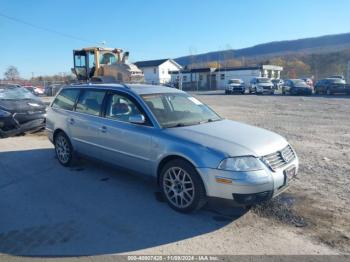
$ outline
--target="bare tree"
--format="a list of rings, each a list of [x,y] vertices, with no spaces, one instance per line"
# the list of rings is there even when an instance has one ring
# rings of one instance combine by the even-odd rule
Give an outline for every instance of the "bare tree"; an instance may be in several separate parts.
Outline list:
[[[12,80],[10,81],[17,80],[21,77],[20,76],[18,69],[14,66],[9,66],[6,71],[5,70],[4,76],[6,80]]]

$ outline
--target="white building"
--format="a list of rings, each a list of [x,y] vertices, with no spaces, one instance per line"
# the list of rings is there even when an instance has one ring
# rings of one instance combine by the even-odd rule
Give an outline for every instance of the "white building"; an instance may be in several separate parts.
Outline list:
[[[141,61],[134,63],[136,65],[143,71],[145,79],[145,82],[149,84],[165,84],[170,83],[171,77],[170,71],[171,72],[177,72],[182,69],[182,67],[172,59],[162,59],[158,60]]]
[[[273,65],[261,65],[259,66],[242,67],[222,68],[200,68],[171,72],[171,84],[177,87],[181,88],[180,85],[185,90],[197,90],[224,89],[228,83],[229,79],[242,79],[245,83],[247,87],[253,77],[266,77],[272,79],[276,79],[280,78],[280,74],[283,69],[282,67]]]

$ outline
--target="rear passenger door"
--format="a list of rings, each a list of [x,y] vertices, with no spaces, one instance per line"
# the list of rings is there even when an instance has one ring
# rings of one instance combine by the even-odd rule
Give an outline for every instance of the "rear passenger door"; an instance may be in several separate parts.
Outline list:
[[[99,145],[101,144],[103,139],[101,129],[101,120],[102,106],[106,92],[105,90],[93,89],[82,89],[75,107],[75,112],[73,112],[68,120],[68,125],[70,126],[71,134],[71,139],[75,150],[81,153],[97,158],[102,158],[103,150]]]
[[[100,145],[106,150],[105,159],[106,160],[114,164],[146,174],[150,175],[153,162],[151,155],[151,151],[152,135],[155,129],[148,119],[146,114],[136,100],[128,94],[121,92],[112,91],[106,96],[105,103],[105,117],[102,124],[103,131]],[[141,124],[131,123],[131,117],[142,114],[145,118],[145,123]]]

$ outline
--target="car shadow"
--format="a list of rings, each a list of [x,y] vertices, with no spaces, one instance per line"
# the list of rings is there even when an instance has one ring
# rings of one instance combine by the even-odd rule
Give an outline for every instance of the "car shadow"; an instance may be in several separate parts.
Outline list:
[[[248,211],[242,208],[233,208],[219,202],[211,202],[204,209],[192,214],[181,214],[169,208],[159,195],[154,179],[129,173],[92,161],[82,161],[73,168],[66,168],[60,165],[55,158],[53,148],[22,151],[0,152],[0,253],[21,256],[44,257],[79,256],[110,254],[125,252],[129,252],[176,242],[209,233],[221,228],[244,215]]]

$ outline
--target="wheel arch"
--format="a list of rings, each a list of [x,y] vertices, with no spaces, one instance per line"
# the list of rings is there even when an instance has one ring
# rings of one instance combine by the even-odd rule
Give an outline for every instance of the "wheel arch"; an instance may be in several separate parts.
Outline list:
[[[196,170],[196,166],[192,161],[185,157],[180,155],[172,154],[170,155],[168,155],[163,158],[162,158],[157,167],[157,184],[160,185],[160,177],[161,171],[166,164],[167,163],[170,161],[178,159],[181,160],[185,161],[188,163]],[[205,184],[203,180],[203,179],[199,173],[197,171],[197,173],[200,178],[202,183],[203,183],[204,186]],[[204,187],[205,189],[205,186]]]
[[[53,136],[53,143],[55,143],[56,136],[60,133],[63,133],[69,140],[71,143],[70,139],[66,133],[63,129],[58,128],[54,131]]]

